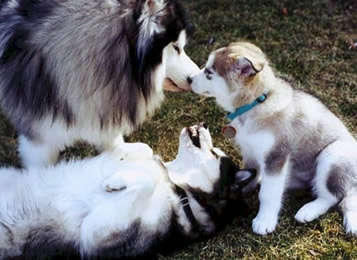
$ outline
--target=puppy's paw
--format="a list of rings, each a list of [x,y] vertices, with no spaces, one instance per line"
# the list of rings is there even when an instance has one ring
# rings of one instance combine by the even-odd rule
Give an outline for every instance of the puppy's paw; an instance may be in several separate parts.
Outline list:
[[[311,222],[312,221],[318,217],[319,215],[316,214],[316,212],[309,212],[309,211],[308,207],[304,208],[306,205],[299,210],[295,216],[295,218],[298,222],[303,223]]]
[[[327,201],[321,199],[317,199],[313,201],[306,204],[301,208],[299,210],[295,216],[295,218],[298,222],[303,223],[311,222],[323,214],[327,212],[327,210],[331,207],[332,203],[330,203]]]
[[[110,193],[113,192],[118,192],[123,190],[126,189],[126,185],[122,178],[121,178],[118,176],[111,176],[103,181],[102,186],[105,191]]]
[[[259,216],[259,215],[253,220],[252,224],[252,228],[254,232],[260,235],[267,235],[268,233],[272,233],[275,229],[277,225],[278,221],[278,219],[277,217],[269,216]]]
[[[345,213],[344,214],[344,218],[343,220],[346,231],[346,233],[350,234],[357,237],[357,212],[347,212]]]
[[[210,136],[209,130],[202,126],[201,125],[198,129],[199,134],[200,144],[202,149],[207,150],[208,150],[210,153],[213,147],[212,140],[211,134]]]

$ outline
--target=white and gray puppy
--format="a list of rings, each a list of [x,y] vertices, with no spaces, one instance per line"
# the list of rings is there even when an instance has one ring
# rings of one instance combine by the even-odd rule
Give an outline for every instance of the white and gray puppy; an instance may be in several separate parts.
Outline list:
[[[237,200],[241,199],[241,189],[255,177],[255,173],[247,171],[239,172],[234,163],[220,149],[213,147],[209,131],[201,125],[183,129],[180,136],[179,150],[176,159],[164,164],[158,156],[154,156],[152,150],[143,143],[123,144],[120,149],[102,154],[94,158],[81,161],[63,162],[49,168],[33,168],[22,170],[9,168],[0,170],[0,259],[22,256],[22,258],[41,257],[45,258],[54,255],[78,254],[85,258],[90,258],[95,256],[120,257],[141,256],[174,234],[190,238],[210,234],[227,223],[236,207]]]
[[[0,100],[2,109],[19,133],[19,151],[24,167],[50,165],[56,162],[59,151],[79,140],[86,141],[94,145],[102,151],[112,147],[116,138],[121,142],[122,135],[129,134],[141,124],[160,104],[163,99],[163,86],[167,89],[176,91],[191,90],[186,79],[189,74],[199,72],[198,66],[185,54],[184,49],[187,39],[192,34],[192,25],[184,8],[175,0],[35,0],[2,0],[0,6]]]
[[[245,167],[255,168],[259,170],[261,181],[259,196],[260,204],[259,211],[252,225],[254,232],[263,235],[274,231],[278,222],[278,215],[281,208],[283,195],[286,189],[293,188],[310,187],[317,198],[303,206],[297,213],[295,217],[298,222],[308,222],[317,218],[339,202],[347,232],[357,235],[357,142],[341,121],[318,100],[310,95],[294,89],[288,82],[276,76],[273,72],[266,57],[260,49],[254,45],[244,42],[239,42],[214,51],[209,57],[205,69],[190,79],[194,91],[199,94],[215,97],[218,104],[231,114],[227,117],[232,119],[227,132],[234,140],[241,150]]]

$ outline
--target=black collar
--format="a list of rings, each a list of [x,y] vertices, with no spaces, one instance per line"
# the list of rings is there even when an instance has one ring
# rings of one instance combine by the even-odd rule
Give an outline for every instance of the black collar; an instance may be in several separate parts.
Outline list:
[[[154,157],[154,158],[159,165],[163,168],[166,173],[167,182],[168,181],[174,185],[174,189],[176,193],[180,199],[181,204],[186,215],[192,226],[192,231],[197,234],[200,230],[200,226],[193,213],[189,203],[189,199],[185,190],[181,188],[172,182],[172,181],[169,177],[168,170],[167,168],[162,161],[160,157]]]
[[[179,197],[184,211],[186,215],[186,216],[191,223],[192,227],[192,231],[196,233],[197,232],[199,232],[200,228],[200,226],[193,213],[189,203],[189,199],[186,192],[181,188],[179,186],[175,185],[175,189],[176,193]]]

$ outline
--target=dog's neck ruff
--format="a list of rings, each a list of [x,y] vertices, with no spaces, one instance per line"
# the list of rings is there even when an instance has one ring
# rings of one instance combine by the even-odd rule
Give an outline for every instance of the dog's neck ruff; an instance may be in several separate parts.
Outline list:
[[[175,189],[176,193],[179,197],[184,211],[187,218],[190,222],[192,226],[192,231],[196,233],[197,232],[199,232],[200,226],[193,213],[189,203],[189,199],[186,192],[181,188],[179,186],[175,185]]]
[[[267,96],[268,95],[264,94],[260,96],[255,100],[252,103],[248,104],[245,105],[238,108],[233,112],[228,114],[227,117],[229,120],[233,120],[237,117],[247,112],[253,108],[257,105],[264,102],[266,100]]]

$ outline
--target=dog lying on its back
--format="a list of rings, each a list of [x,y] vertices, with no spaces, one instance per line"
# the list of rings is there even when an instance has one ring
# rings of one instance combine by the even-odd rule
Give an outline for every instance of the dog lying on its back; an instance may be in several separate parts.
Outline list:
[[[174,232],[190,237],[209,234],[228,221],[230,215],[237,207],[236,200],[240,198],[240,191],[256,175],[247,171],[239,172],[233,162],[219,149],[213,147],[209,131],[202,126],[195,126],[182,130],[180,137],[179,151],[175,160],[164,164],[147,145],[141,143],[125,144],[113,152],[104,153],[97,157],[81,161],[63,162],[56,166],[42,169],[32,168],[28,170],[6,169],[0,170],[0,259],[21,256],[50,256],[54,254],[74,252],[85,258],[99,256],[125,257],[142,255]]]
[[[339,202],[343,214],[346,231],[357,236],[357,143],[355,139],[348,131],[341,121],[318,100],[312,96],[292,88],[289,83],[279,77],[275,76],[264,54],[258,47],[246,42],[238,42],[217,50],[210,55],[205,68],[198,74],[189,79],[192,84],[193,91],[199,94],[215,97],[217,102],[227,111],[231,113],[228,117],[232,120],[229,133],[241,150],[245,167],[259,169],[261,184],[259,195],[260,205],[258,214],[253,221],[253,232],[263,235],[274,231],[278,222],[278,216],[281,206],[283,194],[287,188],[311,187],[317,198],[302,207],[295,216],[296,220],[300,222],[308,222],[317,218]]]

